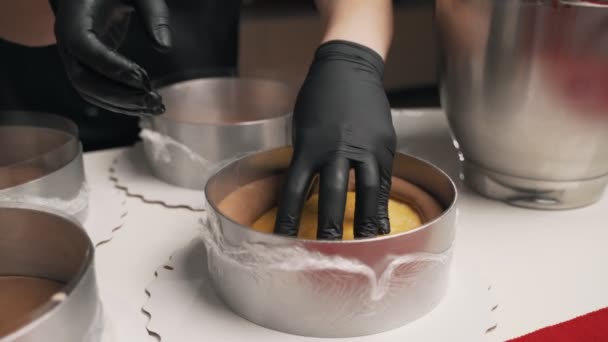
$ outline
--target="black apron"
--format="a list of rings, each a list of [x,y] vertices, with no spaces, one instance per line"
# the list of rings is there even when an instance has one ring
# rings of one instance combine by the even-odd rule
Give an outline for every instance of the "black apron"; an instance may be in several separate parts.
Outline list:
[[[31,48],[8,42],[0,39],[0,110],[18,109],[51,112],[70,118],[79,126],[81,139],[86,150],[98,149],[129,145],[135,143],[139,131],[138,118],[109,112],[83,101],[70,84],[55,46]],[[174,82],[204,75],[221,75],[235,71],[237,60],[238,31],[240,0],[168,0],[171,17],[172,37],[173,49],[166,55],[155,50],[137,15],[132,15],[129,34],[119,51],[146,69],[153,81],[166,82],[170,80]]]

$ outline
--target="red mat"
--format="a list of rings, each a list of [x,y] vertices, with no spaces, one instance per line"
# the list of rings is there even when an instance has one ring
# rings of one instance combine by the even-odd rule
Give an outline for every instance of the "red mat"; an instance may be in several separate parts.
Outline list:
[[[547,327],[515,339],[510,342],[602,342],[608,342],[608,307],[600,310],[596,311],[556,325]]]

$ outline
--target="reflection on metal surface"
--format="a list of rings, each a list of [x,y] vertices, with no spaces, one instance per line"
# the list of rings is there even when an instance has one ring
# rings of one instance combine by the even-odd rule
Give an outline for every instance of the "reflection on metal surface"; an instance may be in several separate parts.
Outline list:
[[[74,123],[61,117],[50,114],[38,112],[12,111],[0,111],[0,118],[0,153],[0,201],[12,201],[27,202],[50,207],[74,216],[83,221],[86,216],[88,201],[88,194],[85,179],[82,156],[82,148],[78,138],[78,130]]]
[[[228,77],[195,79],[170,85],[159,89],[168,110],[163,116],[142,119],[141,126],[147,130],[142,135],[147,158],[157,176],[167,182],[182,187],[202,190],[207,180],[223,162],[246,153],[290,145],[291,135],[291,115],[295,94],[294,89],[288,85],[276,80],[257,78],[237,78]],[[149,131],[158,135],[152,136]]]
[[[44,279],[63,284],[57,293],[20,319],[20,326],[0,337],[1,342],[41,341],[88,342],[94,341],[100,336],[90,336],[90,329],[99,327],[100,309],[94,267],[94,248],[87,234],[78,223],[60,214],[29,205],[13,203],[4,203],[0,211],[0,277],[17,276]],[[2,316],[13,314],[4,310],[0,310],[0,321],[4,320]],[[14,288],[16,301],[20,289]]]
[[[437,0],[436,7],[440,41],[443,49],[441,64],[442,71],[441,88],[442,101],[452,130],[464,155],[464,174],[466,182],[474,189],[487,196],[527,207],[550,209],[574,208],[590,204],[599,199],[608,180],[608,19],[608,7],[597,1],[565,1]]]

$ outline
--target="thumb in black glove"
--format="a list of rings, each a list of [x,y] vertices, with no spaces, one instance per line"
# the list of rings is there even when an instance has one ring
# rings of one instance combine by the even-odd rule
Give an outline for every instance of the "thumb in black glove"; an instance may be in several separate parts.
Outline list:
[[[171,38],[168,9],[164,0],[55,0],[50,2],[56,14],[55,33],[58,47],[70,80],[77,91],[85,100],[110,111],[131,115],[146,114],[159,114],[165,111],[160,95],[152,89],[147,73],[143,68],[116,52],[127,32],[130,14],[134,11],[142,17],[154,45],[161,53],[171,49]]]
[[[349,171],[354,168],[356,181],[355,238],[370,237],[391,232],[387,211],[396,141],[389,104],[382,83],[384,64],[382,58],[375,51],[355,43],[344,41],[331,41],[319,46],[306,79],[298,96],[293,115],[294,133],[294,152],[279,207],[274,233],[290,236],[297,236],[301,210],[313,176],[318,173],[320,177],[320,195],[317,239],[341,239]]]

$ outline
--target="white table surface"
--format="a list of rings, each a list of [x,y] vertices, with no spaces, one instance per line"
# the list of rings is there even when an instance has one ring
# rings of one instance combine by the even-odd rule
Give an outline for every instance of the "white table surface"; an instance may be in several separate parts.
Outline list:
[[[608,195],[595,205],[577,210],[552,212],[516,208],[472,194],[461,185],[459,226],[456,243],[457,252],[479,266],[480,273],[492,283],[499,306],[495,313],[498,324],[497,329],[488,335],[490,341],[502,341],[608,306]],[[103,303],[111,319],[110,326],[116,341],[157,341],[158,337],[150,336],[146,329],[147,317],[140,309],[148,298],[144,290],[153,279],[155,270],[166,261],[175,250],[186,245],[196,233],[198,213],[182,209],[167,209],[160,205],[144,203],[141,199],[130,197],[127,202],[128,215],[122,228],[115,232],[113,240],[97,248],[96,263],[99,287]],[[452,152],[445,150],[445,141],[431,142],[425,140],[431,134],[422,127],[419,132],[426,138],[409,137],[408,150],[416,155],[419,150],[433,157],[427,157],[453,175],[457,172]],[[85,154],[85,167],[89,181],[107,179],[110,162],[122,150],[109,150]]]
[[[103,342],[121,342],[158,341],[158,338],[149,335],[146,329],[148,319],[141,309],[148,298],[144,288],[155,278],[154,274],[157,268],[166,262],[175,250],[186,245],[192,238],[198,229],[197,220],[200,214],[184,209],[168,209],[158,204],[144,203],[140,198],[128,197],[127,202],[128,213],[123,226],[115,232],[112,240],[97,247],[96,254],[96,268],[98,284],[104,308],[109,320],[110,334],[104,337]],[[87,180],[91,182],[108,180],[109,168],[113,160],[121,150],[115,149],[98,152],[86,153],[84,157]]]

